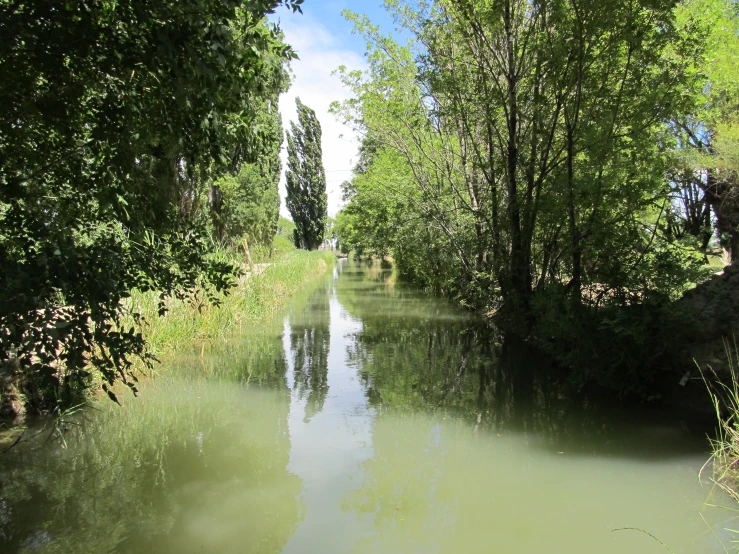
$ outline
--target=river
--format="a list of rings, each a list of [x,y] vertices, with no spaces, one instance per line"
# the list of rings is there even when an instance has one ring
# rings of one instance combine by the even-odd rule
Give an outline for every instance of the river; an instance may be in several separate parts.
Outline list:
[[[478,319],[447,301],[395,282],[392,271],[341,260],[334,270],[295,299],[287,311],[259,328],[206,351],[183,352],[159,371],[164,374],[143,384],[140,398],[126,397],[122,408],[106,401],[68,424],[67,443],[36,441],[0,456],[0,552],[87,553],[535,553],[590,554],[668,552],[651,534],[677,553],[724,552],[716,537],[727,541],[732,513],[709,505],[728,502],[697,476],[709,453],[705,430],[672,415],[603,406],[603,402],[568,396],[545,362],[522,347],[495,337]]]

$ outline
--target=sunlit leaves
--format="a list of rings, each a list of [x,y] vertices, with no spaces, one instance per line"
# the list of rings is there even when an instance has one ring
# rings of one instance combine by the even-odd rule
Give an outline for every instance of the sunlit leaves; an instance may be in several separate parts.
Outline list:
[[[0,361],[17,360],[31,391],[39,392],[29,403],[40,409],[86,384],[85,366],[95,365],[109,385],[120,378],[130,384],[129,369],[137,356],[148,366],[152,361],[139,331],[118,329],[131,288],[160,292],[163,312],[168,297],[185,297],[197,289],[220,292],[233,284],[233,267],[210,256],[210,244],[205,238],[205,184],[246,162],[254,162],[263,151],[266,134],[254,126],[266,98],[276,96],[285,84],[284,63],[295,57],[276,27],[263,20],[279,3],[300,11],[300,0],[146,2],[105,0],[98,2],[0,2],[0,171],[0,326],[10,331],[2,336]]]

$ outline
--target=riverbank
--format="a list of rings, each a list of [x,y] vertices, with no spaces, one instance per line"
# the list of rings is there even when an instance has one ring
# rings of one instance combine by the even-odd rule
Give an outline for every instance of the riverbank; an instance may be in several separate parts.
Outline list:
[[[736,338],[732,340],[724,340],[725,356],[729,377],[719,375],[711,365],[699,366],[704,383],[710,394],[715,410],[718,426],[716,438],[711,439],[713,454],[704,467],[712,482],[726,493],[732,499],[734,506],[725,508],[731,511],[737,511],[735,506],[739,501],[739,447],[739,377],[737,373],[739,361],[739,345]],[[739,535],[739,532],[733,531],[734,535]]]
[[[218,297],[220,304],[214,305],[198,298],[194,301],[174,300],[167,304],[167,314],[163,317],[157,317],[158,297],[155,293],[136,294],[132,296],[132,308],[147,320],[144,335],[154,355],[161,359],[184,349],[201,348],[209,342],[223,340],[262,321],[284,307],[287,302],[311,280],[323,274],[334,262],[336,258],[334,254],[326,252],[293,250],[265,263],[256,265],[252,271],[247,267],[237,286]]]
[[[196,350],[202,352],[209,344],[226,339],[257,325],[281,309],[309,282],[326,272],[334,263],[336,255],[326,252],[311,252],[299,250],[276,253],[272,259],[256,265],[251,270],[248,265],[235,287],[217,296],[217,305],[208,302],[200,295],[188,300],[171,299],[166,305],[167,311],[164,316],[158,316],[159,298],[155,292],[142,293],[134,292],[130,300],[132,312],[139,313],[143,319],[142,333],[151,353],[161,362],[165,362],[176,354]],[[14,423],[20,423],[25,415],[38,412],[34,407],[34,398],[39,391],[32,390],[34,385],[24,379],[21,372],[7,370],[0,375],[0,417]],[[76,404],[95,396],[102,383],[92,382],[85,391],[80,391]],[[142,363],[134,367],[139,374],[144,368]],[[126,327],[135,324],[132,320],[125,322]],[[155,365],[154,374],[159,366]]]

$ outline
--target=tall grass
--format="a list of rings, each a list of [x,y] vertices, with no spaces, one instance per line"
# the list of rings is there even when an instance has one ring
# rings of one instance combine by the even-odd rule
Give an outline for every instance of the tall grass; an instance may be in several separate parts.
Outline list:
[[[739,361],[739,347],[735,337],[732,342],[724,338],[723,342],[727,361],[728,375],[720,375],[709,365],[706,373],[699,367],[702,377],[713,403],[718,423],[717,437],[710,439],[713,453],[701,469],[700,477],[707,471],[711,472],[710,480],[730,498],[734,506],[707,504],[734,513],[732,527],[724,527],[725,531],[731,534],[732,551],[739,551],[739,532],[734,521],[739,510],[739,448],[739,376],[737,372]],[[729,549],[714,532],[714,535],[727,554]]]
[[[246,265],[244,274],[238,279],[237,286],[219,297],[220,305],[215,306],[207,302],[200,294],[186,301],[171,299],[166,303],[167,311],[163,317],[158,315],[158,294],[151,292],[146,293],[134,292],[131,298],[131,311],[140,313],[145,319],[143,333],[152,352],[159,358],[183,351],[191,352],[195,348],[202,348],[205,342],[223,340],[269,317],[281,308],[311,279],[325,272],[336,257],[328,253],[293,250],[288,252],[277,252],[269,263],[256,263],[251,272]]]
[[[712,481],[723,490],[734,500],[739,503],[739,376],[737,372],[737,365],[739,361],[739,347],[735,339],[731,342],[724,338],[724,345],[728,363],[729,376],[720,376],[708,365],[708,375],[701,370],[701,374],[712,399],[719,424],[717,437],[711,441],[713,453],[701,472],[711,465],[713,470]]]

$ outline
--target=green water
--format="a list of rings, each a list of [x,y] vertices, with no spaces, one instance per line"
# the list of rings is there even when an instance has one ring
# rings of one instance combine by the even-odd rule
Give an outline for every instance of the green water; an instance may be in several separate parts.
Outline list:
[[[725,501],[697,476],[708,452],[704,430],[675,416],[604,408],[601,402],[568,396],[545,363],[520,346],[497,339],[474,318],[442,300],[394,283],[392,273],[344,261],[328,276],[294,301],[289,310],[259,330],[204,352],[182,352],[159,377],[145,385],[139,399],[126,398],[122,409],[107,401],[68,428],[66,447],[39,439],[0,456],[0,552],[181,553],[663,553],[668,550],[642,532],[613,530],[630,526],[643,529],[665,542],[676,553],[723,552],[713,533],[728,541],[733,514],[707,505]]]

